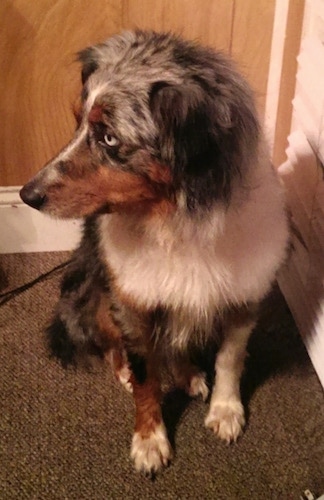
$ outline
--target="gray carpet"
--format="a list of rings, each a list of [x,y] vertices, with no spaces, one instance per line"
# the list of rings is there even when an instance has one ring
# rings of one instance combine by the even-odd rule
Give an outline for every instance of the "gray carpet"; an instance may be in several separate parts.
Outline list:
[[[318,495],[324,492],[324,410],[323,391],[282,297],[276,290],[268,301],[265,315],[250,342],[248,361],[242,388],[248,419],[246,432],[236,445],[227,446],[220,442],[202,424],[208,407],[200,400],[190,400],[178,390],[166,396],[164,411],[167,428],[175,449],[175,457],[170,467],[152,481],[134,473],[129,453],[133,422],[133,404],[131,396],[113,379],[108,366],[99,366],[92,374],[82,370],[65,370],[49,357],[44,346],[43,331],[57,297],[60,270],[0,306],[0,383],[2,394],[0,417],[0,499],[67,499],[71,500],[128,499],[297,499],[307,487]],[[1,260],[2,294],[31,280],[67,259],[68,254],[2,255]]]

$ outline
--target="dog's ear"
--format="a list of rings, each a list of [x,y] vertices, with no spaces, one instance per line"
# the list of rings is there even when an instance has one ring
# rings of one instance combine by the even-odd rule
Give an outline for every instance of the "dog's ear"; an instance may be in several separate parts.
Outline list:
[[[233,130],[235,126],[235,118],[230,101],[223,96],[215,94],[212,95],[194,81],[179,85],[171,85],[166,82],[160,81],[152,86],[150,94],[150,107],[152,115],[158,129],[158,143],[162,160],[172,168],[175,181],[191,193],[198,203],[209,203],[208,196],[213,198],[221,196],[226,198],[229,196],[235,165],[231,160],[231,156],[237,146],[233,145]]]
[[[243,80],[236,78],[234,71],[227,79],[227,83],[219,84],[216,79],[203,79],[195,74],[191,79],[176,85],[163,81],[157,82],[151,88],[150,97],[150,109],[158,130],[157,139],[162,161],[171,167],[176,187],[186,190],[188,206],[211,204],[216,199],[222,199],[228,202],[231,194],[234,179],[241,175],[256,155],[260,132],[259,124],[251,92]]]
[[[95,48],[93,47],[89,47],[77,53],[78,61],[82,63],[81,76],[83,86],[87,80],[92,73],[98,69],[99,65]]]

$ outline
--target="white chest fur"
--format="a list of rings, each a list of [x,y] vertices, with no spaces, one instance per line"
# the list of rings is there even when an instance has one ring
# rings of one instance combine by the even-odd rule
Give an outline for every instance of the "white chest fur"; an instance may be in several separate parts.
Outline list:
[[[236,197],[236,201],[227,209],[221,205],[216,205],[206,213],[194,216],[179,211],[167,220],[145,226],[139,225],[131,218],[115,214],[102,217],[100,223],[101,240],[103,253],[117,280],[118,286],[139,304],[148,308],[163,306],[176,310],[189,311],[201,318],[229,304],[260,300],[268,290],[275,273],[285,254],[285,244],[287,240],[287,224],[277,183],[271,172],[263,182],[244,194]]]

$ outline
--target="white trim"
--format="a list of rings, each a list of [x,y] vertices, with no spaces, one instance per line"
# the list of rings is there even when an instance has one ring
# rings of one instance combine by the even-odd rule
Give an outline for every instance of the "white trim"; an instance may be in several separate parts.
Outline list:
[[[293,236],[294,251],[279,279],[279,284],[296,322],[311,360],[323,387],[324,387],[324,306],[323,255],[324,241],[323,232],[324,214],[324,184],[319,160],[324,161],[324,148],[321,140],[324,128],[323,56],[324,28],[324,0],[306,0],[303,24],[301,49],[297,59],[298,63],[295,96],[293,100],[293,111],[291,133],[288,138],[287,161],[278,169],[287,187],[287,197],[291,204],[292,219],[298,231],[305,242],[305,246],[300,246],[298,238]]]
[[[266,98],[265,111],[265,128],[270,149],[272,154],[274,148],[275,132],[278,107],[283,59],[288,16],[289,0],[276,0],[274,20],[272,37],[269,69]]]
[[[324,313],[321,305],[312,303],[309,299],[309,294],[305,291],[302,280],[304,278],[299,275],[298,267],[291,263],[289,269],[279,277],[279,285],[281,290],[290,309],[302,338],[313,366],[315,370],[323,388],[324,388],[324,338],[323,334],[324,318]]]
[[[55,220],[25,205],[21,200],[19,196],[20,187],[16,186],[0,187],[0,254],[9,253],[20,253],[70,250],[76,247],[80,239],[80,221],[61,221]]]
[[[299,128],[288,137],[289,146],[286,151],[288,159],[277,169],[287,189],[287,196],[291,203],[292,219],[299,233],[303,239],[303,245],[296,235],[292,234],[293,251],[289,260],[279,276],[279,285],[294,318],[311,360],[324,389],[324,289],[322,255],[324,244],[324,239],[322,235],[323,219],[322,207],[324,202],[322,172],[317,160],[316,154],[302,129],[304,124],[296,121],[296,125],[300,123]],[[304,116],[299,114],[300,119]]]

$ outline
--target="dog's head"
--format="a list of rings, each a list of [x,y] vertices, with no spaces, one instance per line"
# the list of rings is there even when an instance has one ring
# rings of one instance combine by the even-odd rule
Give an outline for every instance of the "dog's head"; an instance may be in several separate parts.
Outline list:
[[[257,148],[259,129],[250,89],[223,55],[166,34],[136,31],[113,37],[104,43],[84,50],[78,55],[82,65],[82,79],[83,85],[77,130],[71,142],[31,180],[21,189],[21,198],[29,205],[52,215],[64,218],[75,218],[103,212],[145,210],[162,202],[166,207],[176,207],[180,198],[189,211],[199,206],[208,206],[216,199],[229,200],[234,179],[243,174]]]

